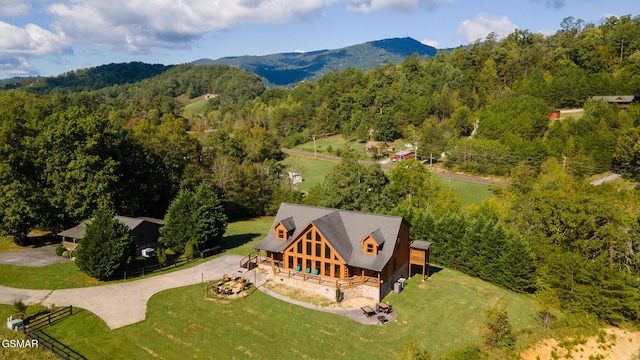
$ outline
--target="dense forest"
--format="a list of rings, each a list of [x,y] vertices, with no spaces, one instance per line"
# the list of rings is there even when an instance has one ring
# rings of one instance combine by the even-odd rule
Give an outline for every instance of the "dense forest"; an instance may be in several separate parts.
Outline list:
[[[640,16],[609,17],[598,25],[567,17],[554,35],[545,36],[520,29],[500,40],[492,33],[483,42],[442,52],[422,61],[416,54],[399,64],[388,63],[366,72],[356,69],[332,72],[317,81],[301,83],[292,90],[265,87],[258,76],[232,67],[181,65],[171,67],[154,76],[140,76],[139,81],[87,80],[84,71],[67,78],[61,91],[28,86],[0,91],[0,231],[21,243],[30,229],[60,230],[90,216],[100,203],[110,203],[118,214],[163,217],[171,201],[182,190],[194,190],[203,182],[214,185],[230,220],[274,213],[281,201],[402,215],[412,223],[412,237],[432,241],[434,261],[519,292],[536,293],[550,306],[592,314],[611,323],[640,320],[640,191],[607,184],[593,186],[584,179],[591,175],[615,170],[631,181],[640,181],[640,104],[622,108],[592,98],[599,95],[640,95]],[[464,208],[451,190],[432,181],[430,172],[417,162],[384,173],[379,166],[365,166],[345,147],[343,161],[327,174],[324,182],[304,195],[284,180],[280,149],[309,141],[314,134],[339,133],[351,141],[352,148],[369,139],[369,128],[376,140],[388,141],[402,138],[419,144],[419,156],[442,155],[446,167],[467,172],[505,176],[510,184],[481,206]],[[184,118],[182,98],[190,98],[216,93],[197,117]],[[550,122],[549,115],[554,108],[584,108],[583,116]],[[119,79],[105,74],[102,79]]]

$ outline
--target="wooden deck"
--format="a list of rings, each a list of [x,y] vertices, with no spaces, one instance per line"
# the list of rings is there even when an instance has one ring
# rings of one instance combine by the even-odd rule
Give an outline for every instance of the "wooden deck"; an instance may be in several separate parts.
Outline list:
[[[382,281],[377,278],[362,276],[355,276],[345,279],[337,279],[330,277],[306,273],[301,271],[297,272],[292,270],[276,267],[276,271],[274,274],[281,277],[285,277],[297,279],[303,281],[313,282],[322,285],[331,285],[340,288],[350,288],[365,285],[379,288],[380,284]]]

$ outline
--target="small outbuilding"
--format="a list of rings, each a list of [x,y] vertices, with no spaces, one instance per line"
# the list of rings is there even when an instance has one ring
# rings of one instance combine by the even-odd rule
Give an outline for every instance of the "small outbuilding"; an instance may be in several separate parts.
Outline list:
[[[631,95],[617,95],[615,96],[593,96],[594,101],[595,100],[603,100],[610,104],[615,104],[619,106],[621,108],[627,108],[634,102],[635,98],[635,96]]]
[[[396,162],[404,160],[413,158],[415,157],[415,153],[411,151],[400,151],[396,153],[390,158],[392,160],[390,161]]]
[[[137,249],[139,255],[143,249],[152,248],[157,248],[160,235],[159,229],[164,225],[164,220],[146,217],[141,217],[135,218],[123,216],[114,216],[115,219],[125,224],[129,229]],[[90,223],[92,219],[87,219],[74,227],[63,231],[56,235],[62,237],[63,242],[63,246],[69,250],[75,250],[80,244],[86,229],[86,225]]]
[[[422,280],[429,276],[429,250],[432,243],[427,241],[419,240],[412,240],[409,246],[410,250],[409,255],[408,279],[411,277],[411,269],[412,265],[421,266],[422,270]]]

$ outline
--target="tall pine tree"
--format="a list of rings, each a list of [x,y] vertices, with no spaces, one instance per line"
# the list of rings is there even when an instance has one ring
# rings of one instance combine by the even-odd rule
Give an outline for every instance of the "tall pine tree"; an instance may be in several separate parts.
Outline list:
[[[130,261],[134,252],[134,243],[127,226],[114,218],[114,212],[102,203],[94,213],[94,216],[86,226],[85,233],[76,251],[76,263],[79,269],[92,277],[102,280],[107,280],[116,276],[119,272],[123,270]]]

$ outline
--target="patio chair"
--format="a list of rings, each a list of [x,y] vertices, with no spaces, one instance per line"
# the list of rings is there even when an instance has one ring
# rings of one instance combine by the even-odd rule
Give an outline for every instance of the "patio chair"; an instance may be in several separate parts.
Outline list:
[[[300,272],[301,268],[301,266],[297,265],[299,266],[296,266],[295,270],[296,272]]]
[[[319,276],[319,269],[315,269],[313,273],[313,275],[317,276],[318,274]]]
[[[305,271],[306,274],[310,274],[311,273],[311,269],[307,267]]]

